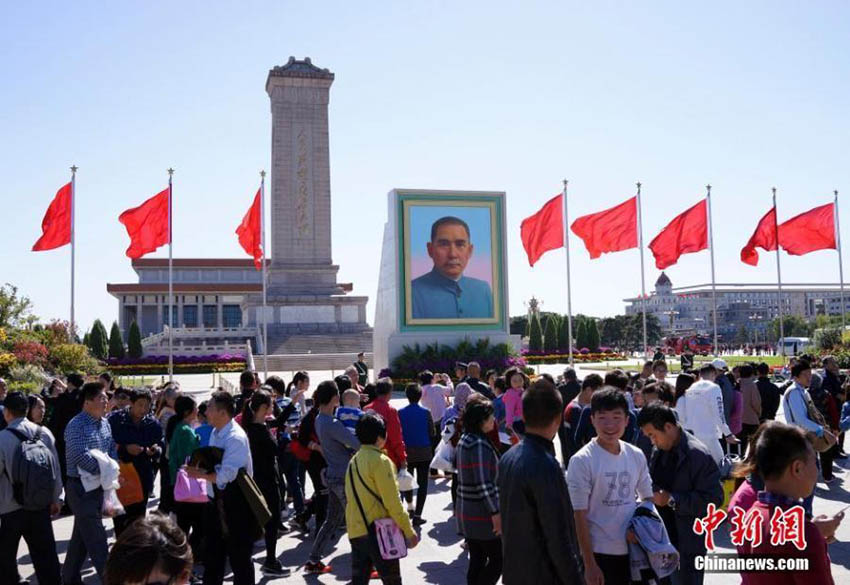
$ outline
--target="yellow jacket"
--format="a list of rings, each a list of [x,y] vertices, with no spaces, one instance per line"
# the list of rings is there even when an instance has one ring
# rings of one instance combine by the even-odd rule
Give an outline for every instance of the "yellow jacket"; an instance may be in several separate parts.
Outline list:
[[[362,514],[352,491],[352,480],[355,487],[367,519],[370,524],[380,518],[391,517],[398,525],[406,537],[411,537],[414,533],[409,517],[402,507],[399,495],[399,488],[396,476],[396,467],[386,454],[372,445],[362,445],[350,461],[345,481],[346,507],[345,511],[347,531],[350,539],[367,536],[367,527],[364,523]],[[354,468],[355,462],[360,475],[369,489],[364,488]],[[381,499],[376,499],[369,490],[379,495]]]

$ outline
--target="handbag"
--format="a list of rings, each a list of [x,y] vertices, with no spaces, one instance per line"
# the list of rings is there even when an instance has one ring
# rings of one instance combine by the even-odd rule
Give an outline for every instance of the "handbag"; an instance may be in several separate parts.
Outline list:
[[[264,527],[267,522],[272,518],[272,514],[260,489],[253,478],[246,472],[244,468],[240,468],[236,478],[236,482],[243,496],[256,520],[260,527]]]
[[[807,414],[810,419],[821,426],[824,430],[823,435],[819,437],[813,431],[807,431],[806,436],[809,441],[817,452],[822,453],[827,451],[835,445],[837,441],[837,437],[828,430],[828,426],[822,414],[817,409],[808,394],[801,391],[801,394],[806,405]],[[790,405],[790,391],[786,396],[786,411],[791,417],[793,424],[797,424]]]
[[[139,475],[132,462],[119,462],[119,481],[120,487],[116,490],[118,499],[124,507],[139,503],[144,502],[144,494]]]
[[[207,491],[207,480],[190,477],[184,468],[180,468],[177,473],[174,485],[174,498],[176,502],[189,503],[207,503],[209,499]]]
[[[376,519],[370,526],[353,480],[352,468],[357,474],[359,481],[378,502],[382,502],[381,498],[367,485],[360,474],[356,461],[352,460],[348,473],[348,477],[353,494],[370,537],[375,536],[381,556],[385,560],[393,560],[406,557],[408,553],[406,541],[400,528],[392,518],[388,517]]]

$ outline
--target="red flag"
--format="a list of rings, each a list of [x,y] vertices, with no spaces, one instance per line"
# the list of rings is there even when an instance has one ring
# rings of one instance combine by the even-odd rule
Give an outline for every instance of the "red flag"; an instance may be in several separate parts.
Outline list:
[[[564,246],[563,211],[563,201],[561,193],[547,202],[538,212],[522,221],[521,226],[521,237],[524,248],[527,254],[530,266],[534,265],[545,252]]]
[[[257,270],[262,270],[262,259],[263,253],[261,235],[261,190],[258,190],[253,202],[235,232],[238,236],[239,242],[245,252],[254,257],[254,263]]]
[[[131,241],[130,245],[126,251],[126,255],[133,259],[137,259],[170,242],[169,223],[169,201],[170,189],[167,188],[137,207],[125,211],[119,216],[119,220],[126,228]]]
[[[72,184],[69,182],[58,190],[54,198],[50,204],[42,220],[42,235],[32,247],[32,251],[42,251],[54,249],[70,243],[71,237]]]
[[[791,255],[803,255],[816,250],[837,248],[836,242],[834,212],[834,204],[831,203],[811,209],[780,224],[778,229],[780,246]]]
[[[664,269],[676,263],[682,254],[697,252],[706,249],[708,244],[707,206],[705,198],[698,203],[673,219],[652,241],[649,246],[655,258],[657,269]]]
[[[754,232],[745,247],[740,252],[741,261],[754,266],[758,266],[759,256],[755,248],[760,247],[766,251],[774,251],[777,249],[776,226],[776,212],[774,206],[760,220]]]
[[[592,260],[598,257],[603,253],[614,252],[638,247],[637,218],[637,200],[635,196],[620,204],[601,212],[580,217],[572,223],[571,230],[583,240]]]

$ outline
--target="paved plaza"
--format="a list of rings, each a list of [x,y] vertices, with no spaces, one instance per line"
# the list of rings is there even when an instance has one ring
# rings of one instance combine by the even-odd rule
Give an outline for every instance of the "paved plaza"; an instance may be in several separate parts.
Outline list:
[[[457,533],[451,510],[449,479],[439,479],[430,486],[424,517],[428,522],[419,528],[421,543],[400,563],[405,583],[413,584],[428,583],[444,585],[453,585],[465,582],[467,555],[461,546],[462,539]],[[265,557],[264,546],[256,546],[255,553],[258,583],[347,583],[350,579],[350,549],[346,536],[341,534],[336,546],[326,554],[325,561],[334,568],[331,574],[316,576],[304,575],[300,569],[307,559],[313,540],[296,530],[279,539],[278,552],[282,564],[294,570],[289,578],[271,578],[262,576],[258,568]],[[850,459],[836,462],[836,481],[829,487],[821,481],[817,486],[814,508],[815,514],[834,514],[850,504]],[[832,573],[836,584],[850,583],[850,515],[837,530],[837,542],[828,546],[832,562]],[[72,517],[64,517],[53,522],[61,562],[64,558],[72,528]],[[210,376],[180,376],[184,389],[201,393],[208,391]],[[22,542],[19,552],[19,570],[22,576],[35,581],[26,548]],[[707,585],[723,585],[741,582],[736,575],[708,574],[705,581]],[[727,533],[723,528],[714,535],[723,552],[732,552]],[[92,568],[87,563],[84,582],[98,583]],[[543,370],[554,374],[562,370],[562,366],[542,366]],[[397,408],[406,405],[406,399],[396,398],[392,402]],[[322,379],[320,372],[314,372],[313,387]],[[111,520],[106,522],[111,543]],[[155,508],[157,500],[153,500],[150,508]],[[781,410],[778,419],[783,420]],[[586,373],[579,370],[580,377]],[[281,373],[289,379],[288,373]]]

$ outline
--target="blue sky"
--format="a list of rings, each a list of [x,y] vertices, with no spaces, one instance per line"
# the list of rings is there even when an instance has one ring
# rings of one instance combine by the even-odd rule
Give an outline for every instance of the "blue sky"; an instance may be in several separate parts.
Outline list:
[[[128,239],[116,216],[165,187],[167,167],[175,167],[175,256],[241,256],[234,232],[256,189],[259,169],[270,166],[270,111],[264,85],[268,70],[295,54],[336,72],[330,107],[334,261],[340,265],[340,281],[354,282],[356,293],[370,296],[369,321],[373,321],[386,193],[393,188],[503,190],[507,192],[510,311],[518,315],[533,293],[547,310],[566,310],[563,251],[551,252],[530,270],[519,241],[519,224],[570,180],[571,217],[619,204],[643,181],[645,242],[675,215],[697,201],[712,183],[718,282],[769,282],[776,278],[772,255],[754,269],[740,263],[737,253],[770,203],[770,187],[779,188],[779,220],[828,201],[834,188],[850,194],[850,168],[847,163],[850,4],[842,2],[718,2],[707,5],[673,2],[420,2],[179,2],[112,3],[84,2],[5,3],[0,10],[0,201],[4,212],[0,281],[18,284],[43,318],[68,317],[68,249],[31,254],[43,212],[73,163],[78,165],[77,316],[82,325],[116,318],[117,302],[105,292],[106,283],[136,280],[124,253]],[[622,312],[622,299],[640,291],[638,252],[622,252],[590,262],[578,239],[572,238],[573,309],[598,316]],[[820,252],[801,258],[783,257],[783,279],[798,282],[837,280],[836,253]],[[676,286],[709,281],[708,252],[687,256],[667,271]],[[842,214],[845,236],[850,233],[849,198]],[[658,276],[647,253],[648,286]]]

